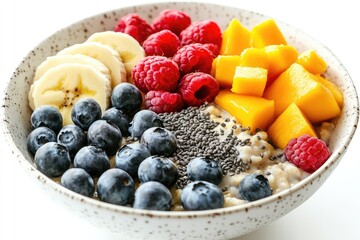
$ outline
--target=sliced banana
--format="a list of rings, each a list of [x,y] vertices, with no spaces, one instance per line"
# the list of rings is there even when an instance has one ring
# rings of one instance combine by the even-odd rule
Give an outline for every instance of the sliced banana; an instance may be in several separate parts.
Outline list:
[[[32,96],[32,93],[37,80],[47,71],[51,68],[64,63],[77,63],[90,65],[98,70],[103,74],[109,79],[110,82],[111,78],[109,70],[103,63],[96,59],[85,55],[80,54],[76,54],[74,55],[62,55],[50,56],[37,67],[33,81],[33,83],[30,87],[29,93],[28,96],[29,104],[32,109],[34,109],[34,100]]]
[[[71,117],[71,111],[74,104],[79,100],[83,98],[93,98],[98,102],[103,112],[109,107],[111,90],[111,87],[108,79],[95,68],[91,66],[77,63],[65,63],[54,67],[45,72],[43,76],[38,79],[33,91],[34,107],[36,108],[45,105],[51,105],[57,107],[61,112],[63,119],[63,125],[73,124]]]
[[[72,55],[60,55],[50,56],[37,67],[33,81],[37,81],[46,71],[55,66],[65,63],[74,63],[87,64],[97,69],[109,79],[110,82],[111,78],[109,69],[104,64],[104,63],[92,57],[82,54],[76,54]]]
[[[136,63],[140,60],[145,57],[145,52],[141,45],[134,38],[127,34],[119,32],[109,31],[101,32],[92,34],[88,39],[87,42],[99,42],[103,44],[107,45],[111,47],[117,51],[121,57],[125,66],[128,76],[131,76],[131,72]]]
[[[66,48],[57,53],[57,55],[63,55],[82,54],[96,59],[100,61],[109,69],[111,77],[111,84],[112,88],[119,84],[123,82],[127,82],[126,75],[126,71],[123,63],[120,56],[117,51],[106,45],[100,43],[94,42],[85,42],[80,44],[76,44]]]

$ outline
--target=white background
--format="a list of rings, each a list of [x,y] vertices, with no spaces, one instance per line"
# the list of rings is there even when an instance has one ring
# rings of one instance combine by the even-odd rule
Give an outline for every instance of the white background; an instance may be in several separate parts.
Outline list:
[[[360,144],[360,134],[358,130],[342,162],[322,187],[305,203],[287,215],[275,222],[261,229],[239,239],[244,240],[262,240],[266,239],[287,240],[321,239],[334,240],[342,239],[347,240],[359,239],[360,192],[359,181],[360,158],[356,148]],[[96,228],[61,207],[54,204],[24,173],[22,168],[1,150],[0,157],[0,240],[17,239],[57,240],[70,239],[85,239],[89,240],[102,239],[117,239],[117,237],[101,229]],[[17,65],[28,52],[41,41],[57,30],[83,18],[102,12],[130,4],[149,2],[133,0],[129,1],[115,0],[85,1],[67,0],[56,1],[22,0],[2,0],[0,4],[1,27],[0,32],[0,76],[1,95],[4,86]],[[359,34],[360,13],[353,0],[331,1],[302,0],[294,1],[282,1],[274,0],[268,1],[248,0],[242,1],[222,2],[258,12],[277,18],[305,31],[330,48],[339,58],[347,68],[358,89],[360,89],[359,50],[360,41]]]

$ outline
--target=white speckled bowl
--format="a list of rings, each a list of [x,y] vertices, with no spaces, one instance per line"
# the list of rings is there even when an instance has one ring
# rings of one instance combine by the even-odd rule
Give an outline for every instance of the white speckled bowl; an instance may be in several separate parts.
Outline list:
[[[359,115],[359,108],[358,97],[354,86],[345,68],[331,52],[331,51],[301,31],[281,22],[277,21],[289,42],[297,47],[299,51],[314,48],[329,63],[328,75],[344,92],[345,104],[334,133],[331,139],[330,147],[333,153],[329,160],[316,172],[290,189],[261,200],[239,206],[199,212],[163,212],[136,210],[131,208],[112,205],[78,195],[64,188],[41,173],[35,168],[32,157],[26,149],[26,137],[30,130],[29,119],[32,111],[28,106],[27,95],[36,67],[47,57],[72,44],[85,41],[92,33],[112,29],[120,17],[128,13],[136,12],[150,21],[163,9],[172,8],[183,10],[190,14],[193,20],[210,19],[217,21],[224,29],[232,18],[237,18],[246,26],[250,28],[268,17],[260,14],[232,7],[199,3],[176,3],[163,3],[143,5],[120,9],[100,14],[83,20],[57,32],[34,48],[23,60],[15,71],[3,95],[0,112],[1,120],[1,135],[6,141],[6,147],[10,149],[13,155],[12,161],[17,161],[29,175],[51,198],[95,225],[109,230],[122,236],[121,239],[129,238],[152,239],[227,239],[245,234],[265,225],[286,214],[309,198],[322,184],[334,170],[345,153],[357,127]]]

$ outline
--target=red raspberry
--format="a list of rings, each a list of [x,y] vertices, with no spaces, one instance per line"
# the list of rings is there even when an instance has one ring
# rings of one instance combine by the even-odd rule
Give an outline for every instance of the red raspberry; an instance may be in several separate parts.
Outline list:
[[[194,23],[191,24],[191,25],[181,32],[180,36],[181,44],[183,45],[187,45],[193,43],[212,43],[216,45],[219,49],[221,47],[222,39],[222,33],[220,28],[216,22],[207,20],[206,21],[202,21]]]
[[[183,107],[183,100],[180,94],[176,93],[172,93],[163,91],[149,91],[145,96],[145,107],[157,113],[172,112],[180,111]]]
[[[161,12],[158,16],[158,17],[153,20],[153,27],[155,31],[159,31],[165,29],[167,29],[179,36],[181,31],[188,27],[191,23],[191,18],[184,12],[177,10],[169,9]]]
[[[162,56],[171,57],[176,53],[180,46],[180,41],[178,37],[174,33],[169,30],[162,30],[159,32],[154,33],[147,38],[143,43],[143,47],[145,51],[146,55],[157,55]]]
[[[326,146],[325,142],[320,139],[311,136],[307,134],[304,134],[299,137],[290,140],[286,147],[284,151],[287,159],[298,167],[307,172],[311,173],[318,169],[330,156],[331,154],[330,150]]]
[[[137,14],[130,14],[126,15],[120,19],[117,25],[114,29],[115,32],[122,32],[128,34],[134,38],[140,43],[142,43],[147,37],[153,33],[153,28],[143,19]]]
[[[195,44],[191,44],[181,47],[173,57],[173,61],[177,63],[182,74],[198,71],[206,73],[210,73],[212,67],[213,57],[213,53],[207,48],[202,44],[198,43],[193,43]]]
[[[146,93],[151,90],[161,90],[170,92],[176,89],[177,87],[180,76],[179,69],[176,63],[170,59],[162,56],[147,56],[138,62],[134,67],[132,71],[132,77],[135,85],[142,91]]]
[[[185,103],[189,106],[199,106],[205,102],[212,102],[219,91],[219,85],[216,79],[210,75],[206,73],[200,72],[193,72],[195,73],[190,73],[183,76],[179,83],[178,89],[182,96]]]
[[[217,57],[219,54],[219,49],[217,45],[211,43],[207,43],[202,45],[208,49],[208,50],[212,52],[213,56],[213,58]]]

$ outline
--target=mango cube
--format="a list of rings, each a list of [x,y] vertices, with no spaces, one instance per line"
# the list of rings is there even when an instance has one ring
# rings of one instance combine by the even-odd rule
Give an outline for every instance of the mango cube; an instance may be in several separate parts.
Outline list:
[[[252,47],[261,48],[262,48],[269,45],[287,44],[287,42],[285,38],[279,28],[274,19],[268,19],[253,27],[251,31],[250,38],[250,43]]]
[[[240,55],[241,61],[240,66],[255,67],[259,67],[267,69],[269,64],[268,55],[263,48],[245,48]]]
[[[238,94],[255,96],[258,97],[262,97],[266,85],[267,75],[267,69],[256,67],[244,67],[238,66],[236,68],[233,80],[232,87],[231,91]]]
[[[222,44],[220,50],[220,55],[239,55],[243,50],[244,49],[250,47],[250,31],[243,26],[240,22],[240,21],[236,19],[232,19],[231,21],[223,33],[222,38],[223,36]]]
[[[317,136],[312,125],[306,117],[301,111],[295,103],[291,103],[281,115],[277,117],[275,121],[272,123],[267,132],[269,137],[278,148],[284,149],[288,143],[291,139],[296,138],[304,134],[308,134],[313,137],[317,137]]]
[[[331,91],[318,81],[317,77],[309,72],[301,65],[297,63],[294,63],[284,72],[267,88],[265,90],[263,96],[267,99],[275,100],[275,117],[279,116],[291,103],[295,103],[301,110],[309,120],[310,122],[315,123],[324,121],[336,117],[340,114],[340,109]]]
[[[288,45],[270,45],[265,47],[264,48],[264,49],[268,56],[268,81],[267,86],[268,86],[284,71],[292,64],[296,61],[298,56],[298,52],[296,48],[294,46]]]
[[[236,67],[239,66],[240,62],[240,56],[238,55],[219,55],[212,61],[214,62],[215,60],[215,66],[213,66],[214,70],[212,71],[214,74],[215,79],[217,80],[221,88],[231,88],[234,75]]]
[[[334,97],[340,108],[342,108],[344,103],[343,93],[342,92],[335,83],[331,82],[330,80],[325,78],[318,74],[316,76],[318,81],[320,82],[331,91]]]
[[[301,64],[301,65],[311,73],[314,74],[320,74],[326,71],[327,67],[328,67],[326,61],[325,63],[324,59],[319,56],[314,49],[310,49],[308,50],[303,52],[299,54],[297,61],[297,63]]]
[[[261,129],[266,130],[273,121],[275,108],[274,107],[274,101],[252,96],[242,95],[234,93],[229,90],[221,90],[218,94],[215,99],[215,103],[236,118],[237,122],[241,124],[244,127],[249,127],[252,132],[256,132],[256,129]]]

